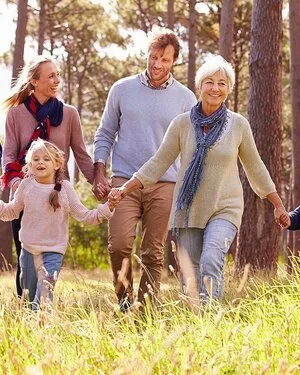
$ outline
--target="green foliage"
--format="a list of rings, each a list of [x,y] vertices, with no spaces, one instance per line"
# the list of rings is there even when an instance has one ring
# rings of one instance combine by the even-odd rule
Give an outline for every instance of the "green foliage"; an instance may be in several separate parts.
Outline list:
[[[93,269],[98,267],[103,268],[108,268],[107,237],[107,221],[105,220],[99,225],[87,225],[76,221],[75,219],[71,218],[70,222],[69,237],[69,245],[64,258],[64,265],[73,268],[78,267],[86,269]],[[83,181],[77,184],[76,189],[83,204],[87,207],[91,209],[95,208],[99,203],[93,196],[91,192],[91,186],[86,182]]]
[[[121,21],[124,28],[130,28],[143,30],[146,33],[151,30],[152,26],[155,24],[161,26],[166,26],[167,24],[166,20],[167,16],[167,0],[162,0],[158,1],[154,0],[142,0],[137,2],[130,0],[124,0],[121,2],[116,2],[116,12],[119,16]]]

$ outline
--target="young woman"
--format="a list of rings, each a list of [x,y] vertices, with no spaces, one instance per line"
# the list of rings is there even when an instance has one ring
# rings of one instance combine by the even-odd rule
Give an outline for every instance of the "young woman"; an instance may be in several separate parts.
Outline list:
[[[56,64],[49,58],[42,56],[38,56],[29,62],[23,68],[10,96],[5,100],[2,106],[8,110],[6,119],[5,132],[5,140],[3,154],[3,171],[2,182],[3,188],[9,187],[11,191],[11,198],[22,180],[23,176],[22,168],[25,162],[26,154],[33,140],[40,138],[51,141],[63,151],[65,156],[65,178],[69,178],[67,164],[71,148],[77,164],[89,183],[93,183],[93,163],[91,158],[87,153],[83,138],[80,119],[76,108],[65,104],[56,98],[61,78]],[[18,235],[20,228],[20,217],[12,222],[14,239],[18,258],[21,250],[21,245],[18,239]],[[20,297],[22,291],[19,281],[20,268],[18,263],[16,278],[17,292]]]
[[[20,257],[20,282],[22,290],[29,290],[29,301],[33,302],[32,306],[34,310],[38,307],[41,301],[52,301],[55,282],[61,268],[63,257],[67,247],[68,237],[69,215],[73,216],[76,220],[88,224],[96,224],[101,222],[105,219],[111,219],[113,207],[107,203],[101,204],[95,209],[89,210],[81,203],[75,191],[69,181],[63,180],[64,172],[63,168],[65,163],[63,152],[50,142],[38,140],[33,141],[26,155],[27,170],[26,174],[27,178],[23,179],[15,193],[13,200],[8,203],[0,202],[0,219],[7,221],[17,218],[23,210],[23,213],[19,235],[22,246]]]

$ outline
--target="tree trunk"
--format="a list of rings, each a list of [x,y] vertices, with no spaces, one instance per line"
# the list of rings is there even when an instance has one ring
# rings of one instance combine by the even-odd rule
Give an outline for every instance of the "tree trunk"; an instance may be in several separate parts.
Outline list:
[[[11,84],[12,87],[18,75],[19,71],[24,65],[24,51],[26,32],[28,17],[28,8],[27,10],[28,0],[18,0],[18,15],[16,31],[15,36],[15,44],[13,58],[12,77]],[[0,221],[0,269],[3,270],[7,269],[7,265],[11,265],[12,261],[12,239],[11,222],[4,222]],[[1,193],[1,199],[6,202],[8,201],[9,190],[7,189]]]
[[[234,16],[235,0],[222,0],[221,20],[220,25],[219,51],[220,55],[224,57],[227,61],[231,62],[232,50],[233,40],[234,20]]]
[[[39,55],[42,54],[44,48],[45,32],[46,13],[45,4],[45,0],[40,0],[40,5],[39,22],[38,41],[38,53]]]
[[[196,0],[189,0],[189,49],[188,82],[188,88],[194,92],[195,92],[195,84],[196,64],[196,10],[195,8],[196,4]]]
[[[12,262],[12,241],[11,222],[6,222],[0,221],[0,271],[5,271],[9,269],[10,269]],[[8,202],[9,193],[9,189],[6,189],[0,193],[1,196],[0,199],[4,201],[4,202]]]
[[[292,124],[292,172],[293,176],[292,191],[292,197],[293,207],[300,204],[300,162],[298,154],[300,139],[300,94],[299,96],[300,88],[300,51],[298,43],[299,43],[300,25],[300,4],[299,0],[289,0],[289,10],[290,32],[290,61],[291,75],[290,79],[291,89]],[[293,255],[299,256],[300,244],[300,231],[297,231],[290,234],[293,236],[293,247],[290,249]]]
[[[28,0],[18,0],[18,17],[15,38],[15,45],[13,59],[12,82],[17,78],[20,68],[22,68],[24,64],[24,58],[23,60],[26,32],[28,17],[28,12],[27,8]]]
[[[282,0],[254,0],[253,5],[251,33],[251,45],[249,63],[250,78],[249,101],[249,118],[253,131],[255,140],[262,159],[265,163],[278,190],[280,190],[281,161],[282,121],[281,76],[281,66],[282,62],[281,49],[282,23]],[[236,269],[241,269],[249,262],[254,269],[269,270],[276,270],[278,257],[279,235],[279,228],[274,224],[273,210],[270,204],[256,196],[247,182],[245,189],[245,211],[239,237],[236,261]]]
[[[174,0],[168,0],[168,11],[167,20],[168,28],[172,30],[174,29]]]
[[[234,20],[234,16],[235,0],[222,0],[222,4],[220,26],[219,49],[219,54],[225,58],[230,63],[232,56],[233,40]],[[229,251],[230,254],[235,258],[237,243],[237,239],[235,239],[231,245]],[[226,102],[227,107],[230,108],[230,103],[228,98]],[[236,73],[236,82],[238,82],[238,78]],[[236,90],[239,88],[236,84]],[[237,73],[238,69],[234,72]]]

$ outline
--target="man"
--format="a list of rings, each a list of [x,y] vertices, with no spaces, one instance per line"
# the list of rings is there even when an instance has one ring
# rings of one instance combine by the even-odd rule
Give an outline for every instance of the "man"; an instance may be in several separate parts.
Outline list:
[[[156,151],[159,147],[169,124],[177,115],[189,110],[197,101],[195,95],[188,89],[174,79],[171,70],[178,57],[180,48],[178,38],[171,30],[157,28],[150,34],[147,61],[147,70],[139,74],[121,79],[114,84],[110,90],[100,125],[96,133],[94,147],[95,177],[93,187],[93,191],[98,199],[103,199],[109,193],[111,186],[116,187],[120,186],[134,174]],[[109,224],[108,248],[114,280],[114,284],[121,311],[126,311],[130,306],[133,300],[133,284],[131,256],[133,243],[135,238],[137,222],[141,219],[142,223],[142,240],[140,252],[141,257],[141,276],[138,292],[138,301],[143,303],[145,294],[151,295],[159,290],[160,279],[163,266],[163,249],[166,238],[169,215],[171,207],[174,186],[177,178],[177,163],[175,162],[162,177],[160,181],[150,188],[139,190],[127,196],[117,207],[114,215]],[[111,185],[106,176],[106,162],[110,155],[112,148],[112,174]]]

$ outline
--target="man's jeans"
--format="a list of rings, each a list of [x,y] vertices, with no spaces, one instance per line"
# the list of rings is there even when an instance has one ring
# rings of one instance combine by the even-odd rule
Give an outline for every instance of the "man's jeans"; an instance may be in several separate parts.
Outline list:
[[[53,299],[53,292],[54,286],[62,265],[63,255],[58,253],[51,252],[47,252],[36,255],[30,253],[22,248],[20,258],[20,268],[21,266],[20,282],[23,290],[27,289],[29,293],[29,302],[32,302],[32,309],[37,310],[41,302],[41,301],[52,304]]]
[[[216,219],[209,222],[205,229],[195,228],[180,228],[178,242],[179,247],[178,252],[179,259],[183,280],[183,291],[185,292],[189,282],[196,283],[197,293],[199,293],[200,301],[205,304],[211,299],[221,299],[224,291],[224,263],[226,254],[237,233],[237,228],[229,221],[222,219]]]

